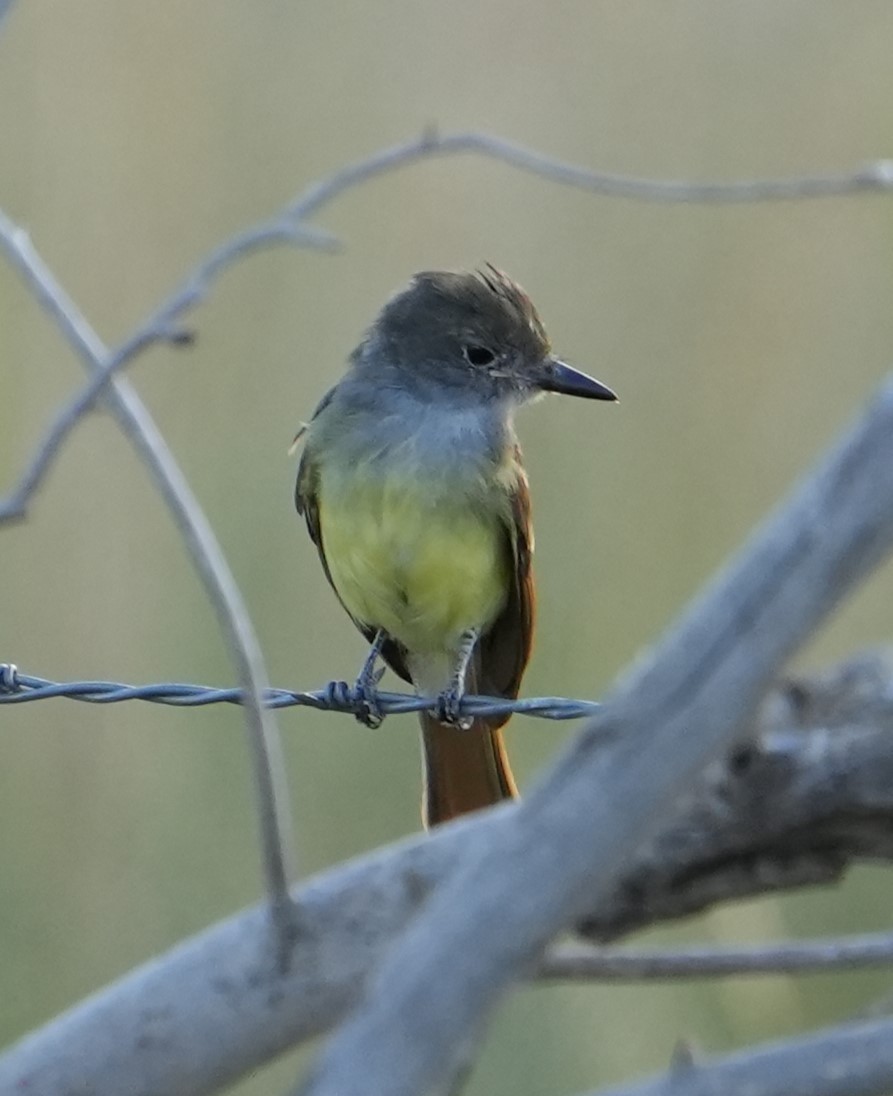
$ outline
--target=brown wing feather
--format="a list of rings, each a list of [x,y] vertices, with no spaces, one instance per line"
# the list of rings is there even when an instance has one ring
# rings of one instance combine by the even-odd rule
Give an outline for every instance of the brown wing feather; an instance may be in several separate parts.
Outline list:
[[[376,634],[376,629],[358,620],[346,609],[332,579],[324,548],[319,516],[318,493],[318,469],[309,450],[305,450],[299,463],[295,491],[295,504],[298,513],[303,516],[311,539],[316,546],[326,578],[341,603],[356,626],[371,644]],[[381,656],[394,672],[406,682],[411,683],[404,650],[401,645],[387,636],[381,648]],[[331,391],[318,406],[316,414],[326,406],[331,397]]]
[[[527,479],[519,464],[519,475],[516,488],[512,494],[512,526],[506,529],[506,548],[509,558],[511,582],[506,603],[500,615],[482,638],[479,645],[478,670],[481,691],[485,694],[516,698],[531,651],[535,613],[535,590],[532,571],[533,535],[530,512],[530,499]],[[489,724],[494,728],[503,725],[507,717],[499,717]]]

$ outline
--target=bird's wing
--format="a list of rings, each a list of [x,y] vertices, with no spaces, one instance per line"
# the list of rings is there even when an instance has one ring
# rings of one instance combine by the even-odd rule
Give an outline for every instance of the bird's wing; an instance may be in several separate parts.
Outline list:
[[[303,516],[311,539],[317,548],[324,572],[328,581],[342,605],[348,613],[356,626],[370,643],[375,637],[377,629],[356,619],[345,606],[332,579],[325,552],[320,522],[318,494],[319,478],[318,466],[310,443],[304,450],[298,469],[295,491],[295,504],[298,513]],[[412,683],[406,663],[405,652],[400,644],[386,636],[381,649],[382,657],[396,674],[405,681]],[[332,399],[334,388],[325,395],[314,413],[313,419],[328,406]]]
[[[530,513],[530,499],[527,479],[519,463],[517,483],[511,497],[511,522],[505,526],[506,548],[509,565],[509,589],[505,605],[496,621],[481,638],[478,653],[478,687],[485,694],[516,698],[531,650],[535,613],[535,591],[532,572],[533,534]],[[500,726],[509,717],[499,718],[495,726]]]

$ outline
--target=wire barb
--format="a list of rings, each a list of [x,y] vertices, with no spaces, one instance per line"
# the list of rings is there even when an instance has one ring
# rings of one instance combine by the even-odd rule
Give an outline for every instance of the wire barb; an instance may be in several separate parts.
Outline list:
[[[17,693],[21,688],[16,665],[11,663],[0,663],[0,694],[6,694]]]
[[[137,700],[182,707],[196,707],[219,703],[242,705],[247,698],[240,688],[217,688],[195,684],[168,682],[136,686],[107,681],[89,680],[62,683],[21,673],[13,663],[0,663],[0,703],[21,703],[59,697],[90,703],[103,704]],[[555,720],[578,719],[595,714],[603,706],[598,702],[557,697],[543,697],[512,700],[483,696],[465,695],[458,708],[463,716],[473,717],[521,714]],[[364,710],[369,701],[368,691],[343,681],[331,681],[321,689],[313,691],[296,691],[274,688],[265,690],[262,699],[265,707],[272,709],[300,706],[355,715]],[[391,692],[376,692],[377,705],[383,715],[428,711],[437,714],[438,698]]]

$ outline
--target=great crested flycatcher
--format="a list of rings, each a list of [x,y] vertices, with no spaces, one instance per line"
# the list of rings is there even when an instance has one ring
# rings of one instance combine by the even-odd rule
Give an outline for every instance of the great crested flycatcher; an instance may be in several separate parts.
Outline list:
[[[531,649],[535,596],[531,565],[533,546],[528,484],[512,422],[515,409],[546,391],[612,402],[617,397],[609,388],[553,357],[541,320],[523,289],[490,265],[480,273],[422,272],[387,304],[352,355],[348,372],[325,396],[302,435],[305,447],[298,471],[296,500],[335,594],[372,647],[357,684],[368,701],[367,720],[374,724],[378,656],[421,694],[439,697],[437,714],[421,714],[424,773],[423,817],[428,827],[517,794],[499,729],[509,717],[459,718],[459,704],[465,691],[515,699]]]

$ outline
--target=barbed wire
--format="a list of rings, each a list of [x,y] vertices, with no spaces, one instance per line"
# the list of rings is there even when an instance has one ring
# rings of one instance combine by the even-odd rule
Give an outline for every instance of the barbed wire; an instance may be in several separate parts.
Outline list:
[[[242,705],[245,701],[245,691],[239,688],[220,688],[188,683],[166,682],[135,686],[110,681],[92,680],[57,682],[19,672],[14,663],[0,663],[0,704],[13,704],[60,697],[88,703],[104,704],[136,700],[181,707],[196,707],[219,703]],[[520,714],[562,721],[582,718],[596,713],[603,707],[599,702],[558,697],[537,697],[512,700],[478,695],[465,695],[460,702],[460,714],[472,717]],[[334,680],[318,690],[301,692],[271,687],[262,693],[263,706],[273,709],[302,706],[318,710],[360,715],[369,709],[370,694],[347,682]],[[437,714],[439,699],[410,694],[376,691],[372,699],[382,715],[430,711]]]

